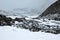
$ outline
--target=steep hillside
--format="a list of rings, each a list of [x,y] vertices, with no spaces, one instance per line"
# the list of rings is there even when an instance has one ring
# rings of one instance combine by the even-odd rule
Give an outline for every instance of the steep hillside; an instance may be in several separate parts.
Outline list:
[[[56,19],[60,18],[60,1],[57,1],[54,3],[45,10],[38,18],[42,17],[43,18],[53,19],[58,18]]]

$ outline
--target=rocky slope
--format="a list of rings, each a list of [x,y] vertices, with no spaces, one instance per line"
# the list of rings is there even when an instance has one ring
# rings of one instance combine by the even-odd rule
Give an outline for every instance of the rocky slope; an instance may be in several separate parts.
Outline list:
[[[11,26],[24,29],[28,29],[30,31],[34,32],[38,32],[38,31],[51,33],[58,34],[60,34],[60,1],[57,1],[49,7],[38,17],[40,19],[37,19],[29,17],[24,17],[20,18],[22,17],[16,17],[15,15],[15,19],[13,16],[7,17],[9,16],[1,15],[0,13],[0,26],[6,26],[6,25],[10,26],[13,25]],[[2,11],[5,13],[7,12]],[[29,13],[29,12],[28,11],[28,13]]]
[[[41,18],[46,18],[51,19],[60,20],[60,1],[59,0],[57,1],[48,7],[38,18],[40,19]]]
[[[56,20],[40,19],[40,20],[39,19],[28,18],[28,17],[25,17],[25,18],[18,18],[16,17],[14,18],[12,15],[11,17],[8,17],[4,15],[0,15],[0,26],[13,26],[13,27],[21,28],[21,29],[28,29],[29,31],[32,31],[32,32],[38,32],[38,31],[41,31],[41,32],[48,32],[48,33],[60,34],[60,21],[55,21]],[[13,17],[13,18],[12,18]],[[13,19],[14,18],[14,19]]]
[[[7,17],[4,15],[0,14],[0,26],[4,26],[7,25],[11,26],[14,22],[12,18],[8,17]]]

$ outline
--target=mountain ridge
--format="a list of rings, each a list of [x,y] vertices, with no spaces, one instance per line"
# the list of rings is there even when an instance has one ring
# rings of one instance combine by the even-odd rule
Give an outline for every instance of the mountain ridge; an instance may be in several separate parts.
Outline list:
[[[48,7],[41,15],[38,16],[38,18],[48,18],[48,19],[54,19],[56,17],[58,18],[59,15],[59,18],[60,18],[60,0],[57,1]],[[53,16],[51,17],[51,16]],[[54,17],[52,18],[52,17]],[[57,15],[57,16],[56,16]]]

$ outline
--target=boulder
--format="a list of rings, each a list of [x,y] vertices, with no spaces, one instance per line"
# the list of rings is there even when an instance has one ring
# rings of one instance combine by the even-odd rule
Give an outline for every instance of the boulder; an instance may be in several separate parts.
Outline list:
[[[12,25],[14,22],[12,18],[8,17],[4,16],[6,15],[1,15],[0,13],[0,26],[8,25]]]

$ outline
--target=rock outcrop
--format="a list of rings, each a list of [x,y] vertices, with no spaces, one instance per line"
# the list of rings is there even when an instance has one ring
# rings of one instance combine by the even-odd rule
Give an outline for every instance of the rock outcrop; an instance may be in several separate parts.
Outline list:
[[[46,18],[51,19],[60,20],[60,0],[57,1],[48,7],[38,18]]]
[[[8,17],[4,16],[6,15],[1,15],[0,13],[0,26],[8,25],[12,25],[14,22],[12,18]]]

